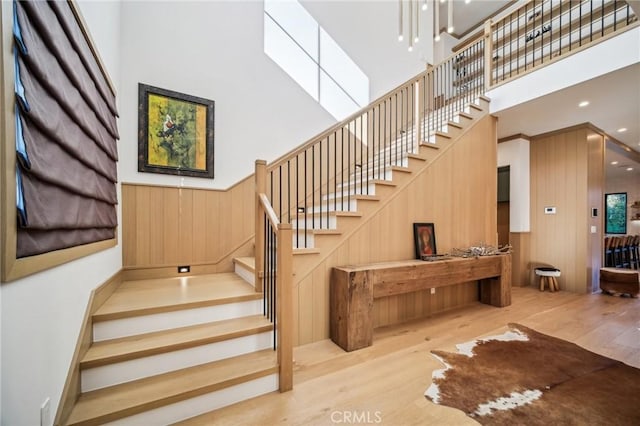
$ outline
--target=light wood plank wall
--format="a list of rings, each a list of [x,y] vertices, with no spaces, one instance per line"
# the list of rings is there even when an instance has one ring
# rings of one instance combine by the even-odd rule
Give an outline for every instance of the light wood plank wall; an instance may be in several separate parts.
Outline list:
[[[580,125],[531,138],[531,211],[530,256],[529,275],[531,284],[535,284],[533,270],[537,264],[549,264],[561,269],[560,289],[581,293],[590,292],[597,287],[598,272],[602,262],[604,165],[604,137],[589,125]],[[556,207],[556,215],[544,214],[544,207]],[[598,217],[591,217],[591,208],[598,208]],[[596,226],[596,233],[591,233],[591,226]]]
[[[529,276],[530,272],[530,232],[511,232],[509,235],[509,242],[512,247],[512,286],[530,286],[531,280]]]
[[[434,222],[438,253],[445,253],[456,247],[466,247],[479,242],[497,244],[497,151],[496,118],[488,116],[479,121],[452,146],[419,174],[408,186],[395,194],[392,201],[371,217],[333,252],[308,273],[294,277],[294,328],[295,344],[300,345],[329,338],[329,277],[332,266],[410,259],[414,257],[413,234],[412,223],[417,222]],[[429,291],[393,297],[376,301],[374,324],[377,327],[431,314],[478,301],[477,283],[473,282],[440,289],[432,296]]]
[[[171,270],[178,265],[210,265],[204,272],[232,271],[232,256],[253,255],[254,215],[254,183],[252,175],[227,190],[216,190],[170,187],[123,183],[122,187],[123,265],[125,269],[164,268]]]

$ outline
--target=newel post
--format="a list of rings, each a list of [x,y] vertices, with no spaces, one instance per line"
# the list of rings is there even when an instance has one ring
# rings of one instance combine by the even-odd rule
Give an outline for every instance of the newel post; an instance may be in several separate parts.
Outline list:
[[[260,197],[260,193],[266,193],[266,160],[256,160],[255,165],[255,244],[254,252],[255,256],[255,266],[254,270],[255,278],[255,288],[256,292],[263,292],[263,286],[262,279],[264,268],[264,259],[265,255],[264,250],[265,226],[264,217],[264,212],[261,204]]]
[[[285,223],[278,224],[277,245],[277,275],[276,280],[277,310],[276,314],[279,375],[279,392],[285,392],[291,390],[293,386],[293,300],[292,296],[293,280],[293,273],[292,269],[293,257],[293,241],[292,243],[293,233],[291,224]]]
[[[493,20],[486,20],[484,28],[484,60],[485,64],[484,69],[484,76],[485,92],[490,88],[492,84],[493,62],[493,47],[492,30]]]

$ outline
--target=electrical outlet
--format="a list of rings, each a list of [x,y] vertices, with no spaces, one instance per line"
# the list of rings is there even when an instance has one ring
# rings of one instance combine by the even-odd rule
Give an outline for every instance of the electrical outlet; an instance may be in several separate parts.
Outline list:
[[[50,399],[51,398],[47,397],[41,406],[40,411],[40,426],[48,426],[51,424],[50,421]]]
[[[436,289],[435,288],[431,288],[430,290],[430,294],[432,294],[432,295],[436,293]]]

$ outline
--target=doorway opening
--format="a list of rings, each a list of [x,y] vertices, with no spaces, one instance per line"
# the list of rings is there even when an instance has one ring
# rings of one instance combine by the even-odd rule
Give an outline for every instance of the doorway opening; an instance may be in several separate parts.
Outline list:
[[[499,246],[503,246],[510,243],[509,233],[510,231],[510,199],[509,195],[510,191],[510,166],[498,167],[497,192],[497,200],[498,204],[497,209],[497,221],[498,243]]]

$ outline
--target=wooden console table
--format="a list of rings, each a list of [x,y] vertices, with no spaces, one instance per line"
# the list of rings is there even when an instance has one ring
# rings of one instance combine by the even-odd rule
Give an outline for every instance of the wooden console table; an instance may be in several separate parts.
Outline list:
[[[332,340],[347,352],[372,345],[373,336],[373,323],[372,312],[375,299],[478,280],[480,285],[480,302],[499,307],[511,305],[511,254],[500,255],[471,258],[453,258],[436,261],[424,261],[418,260],[390,262],[352,266],[334,267],[331,272],[330,287],[330,335]]]

